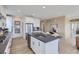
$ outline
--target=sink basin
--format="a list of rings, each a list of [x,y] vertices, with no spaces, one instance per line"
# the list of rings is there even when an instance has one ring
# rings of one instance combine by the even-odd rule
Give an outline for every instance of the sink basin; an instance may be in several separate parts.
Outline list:
[[[38,36],[41,37],[47,37],[45,36]]]

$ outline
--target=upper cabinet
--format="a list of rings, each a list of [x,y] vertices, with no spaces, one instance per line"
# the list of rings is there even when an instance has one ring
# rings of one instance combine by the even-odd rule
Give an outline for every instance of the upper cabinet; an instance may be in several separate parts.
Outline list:
[[[5,25],[6,17],[6,11],[5,7],[0,5],[0,27],[4,27],[6,24]]]
[[[40,27],[40,19],[38,18],[30,17],[26,17],[24,21],[24,23],[33,23],[34,25],[34,27]]]
[[[5,18],[6,16],[6,8],[4,6],[0,6],[0,12]]]

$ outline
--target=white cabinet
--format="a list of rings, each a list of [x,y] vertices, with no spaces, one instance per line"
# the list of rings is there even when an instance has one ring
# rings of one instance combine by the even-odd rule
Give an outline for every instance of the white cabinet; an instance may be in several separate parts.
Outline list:
[[[30,44],[33,51],[36,49],[34,49],[35,45],[35,42],[33,37],[31,37],[31,44]]]
[[[46,43],[45,49],[45,53],[48,54],[58,54],[58,43],[59,39],[56,39],[56,40]]]
[[[12,41],[12,36],[11,36],[7,39],[9,39],[8,43],[4,52],[4,54],[9,54],[10,52],[11,45]]]
[[[31,47],[34,52],[38,54],[40,53],[44,53],[44,43],[40,41],[33,37],[31,37]]]
[[[0,7],[0,14],[1,12],[1,5]]]
[[[38,53],[42,54],[45,53],[45,43],[39,40],[38,39],[37,45],[38,49]]]
[[[4,16],[6,17],[6,9],[4,8],[5,7],[0,5],[0,13]]]
[[[45,43],[33,37],[31,37],[31,47],[33,51],[37,54],[57,54],[58,52],[58,39],[55,40],[47,43]]]

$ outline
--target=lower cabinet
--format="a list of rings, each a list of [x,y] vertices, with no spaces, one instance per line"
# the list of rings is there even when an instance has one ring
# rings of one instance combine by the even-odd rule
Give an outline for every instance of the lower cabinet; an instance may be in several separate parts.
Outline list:
[[[45,53],[48,54],[58,54],[59,53],[58,50],[58,43],[59,39],[56,39],[56,40],[46,43],[45,48]]]
[[[12,36],[7,39],[9,39],[8,43],[4,52],[4,54],[10,54],[10,50],[12,41]]]
[[[55,40],[47,43],[45,43],[33,37],[31,37],[31,42],[30,46],[31,44],[31,49],[37,54],[58,54],[58,39]]]
[[[31,47],[33,51],[37,54],[41,54],[44,53],[44,43],[38,40],[33,37],[31,37]]]

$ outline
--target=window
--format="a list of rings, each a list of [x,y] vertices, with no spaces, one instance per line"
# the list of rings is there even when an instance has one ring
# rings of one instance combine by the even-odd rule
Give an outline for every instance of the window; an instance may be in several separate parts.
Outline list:
[[[12,17],[11,16],[7,16],[6,19],[6,27],[8,28],[9,32],[12,32]]]

